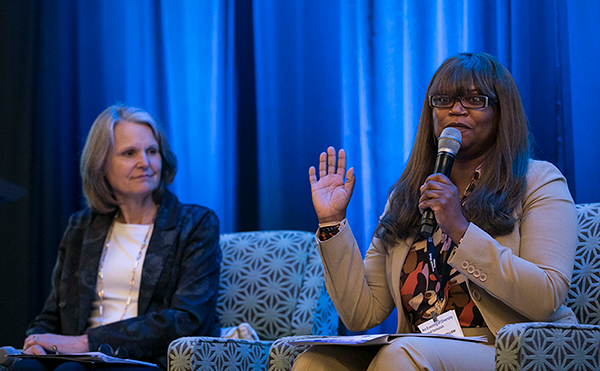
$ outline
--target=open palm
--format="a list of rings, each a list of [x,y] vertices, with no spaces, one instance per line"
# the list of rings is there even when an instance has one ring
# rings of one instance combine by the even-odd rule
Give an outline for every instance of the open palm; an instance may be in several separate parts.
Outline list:
[[[320,223],[339,221],[345,218],[347,207],[351,198],[355,182],[354,171],[351,167],[346,175],[346,154],[342,148],[339,152],[339,160],[336,167],[336,155],[334,147],[329,147],[326,154],[324,151],[320,156],[319,169],[319,179],[317,180],[316,170],[313,166],[309,170],[309,175],[313,204]],[[344,181],[344,175],[348,180]]]

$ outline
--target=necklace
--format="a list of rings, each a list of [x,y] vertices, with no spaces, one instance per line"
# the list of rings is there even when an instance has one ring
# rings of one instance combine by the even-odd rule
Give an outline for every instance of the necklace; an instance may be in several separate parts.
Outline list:
[[[107,252],[110,246],[110,242],[115,223],[118,215],[117,213],[109,229],[104,248],[102,253],[98,271],[98,281],[99,291],[98,289],[99,303],[100,326],[103,326],[103,300],[104,296],[103,279],[103,270]],[[155,218],[153,218],[150,226],[142,242],[137,258],[133,265],[131,278],[129,284],[129,291],[128,296],[123,313],[120,320],[123,320],[132,299],[132,291],[135,284],[135,273],[147,243]]]

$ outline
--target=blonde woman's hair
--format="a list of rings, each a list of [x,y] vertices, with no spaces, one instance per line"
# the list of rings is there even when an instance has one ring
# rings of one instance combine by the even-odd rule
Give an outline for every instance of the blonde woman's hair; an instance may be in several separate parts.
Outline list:
[[[172,183],[177,171],[177,164],[176,157],[170,149],[163,130],[156,120],[148,113],[142,109],[121,104],[117,104],[107,108],[96,118],[90,130],[81,156],[80,167],[80,172],[82,180],[83,193],[90,208],[96,212],[107,213],[116,210],[119,204],[106,177],[108,167],[114,148],[114,129],[117,124],[123,122],[129,122],[148,126],[153,132],[159,146],[159,150],[162,160],[162,168],[158,187],[153,193],[154,203],[160,204],[167,185]]]

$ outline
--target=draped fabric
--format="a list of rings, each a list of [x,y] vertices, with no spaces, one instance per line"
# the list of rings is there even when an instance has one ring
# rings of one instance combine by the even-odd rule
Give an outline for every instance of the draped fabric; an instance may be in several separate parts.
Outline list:
[[[214,208],[220,218],[222,232],[259,229],[317,229],[308,182],[308,166],[318,165],[319,153],[331,145],[345,148],[358,179],[347,215],[358,240],[365,250],[385,204],[388,189],[398,179],[410,154],[427,85],[434,71],[447,57],[462,51],[493,53],[512,73],[520,90],[536,142],[536,156],[553,162],[565,173],[576,202],[600,201],[600,150],[596,144],[600,126],[594,110],[600,75],[594,71],[600,57],[600,4],[594,0],[337,0],[327,1],[305,0],[151,0],[32,0],[6,1],[0,4],[0,177],[29,189],[29,195],[0,208],[0,255],[0,280],[15,283],[1,288],[0,299],[4,304],[18,296],[27,298],[19,305],[2,305],[0,316],[14,318],[0,336],[0,343],[20,346],[27,321],[39,311],[49,287],[48,281],[59,240],[69,214],[83,206],[78,173],[78,157],[93,119],[109,105],[119,102],[140,106],[159,119],[179,160],[179,171],[172,188],[181,200]],[[393,332],[393,324],[382,329]]]

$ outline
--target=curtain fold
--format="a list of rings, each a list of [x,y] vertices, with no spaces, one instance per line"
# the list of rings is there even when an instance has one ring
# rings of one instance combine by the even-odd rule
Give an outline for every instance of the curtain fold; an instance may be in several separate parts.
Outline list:
[[[174,151],[178,156],[178,174],[172,188],[183,202],[201,204],[212,208],[217,212],[224,232],[234,229],[236,197],[236,124],[226,110],[231,108],[226,100],[228,92],[232,87],[231,72],[226,68],[228,47],[226,21],[230,10],[224,0],[201,1],[186,1],[183,7],[178,2],[161,1],[162,26],[161,39],[165,47],[154,56],[158,60],[164,58],[164,79],[156,82],[164,87],[163,107],[170,141]]]
[[[600,75],[598,71],[598,63],[600,59],[600,33],[596,27],[600,18],[600,3],[593,1],[576,2],[572,1],[561,2],[561,6],[558,10],[560,19],[559,28],[563,38],[564,46],[559,62],[562,61],[564,82],[562,86],[565,106],[565,145],[567,164],[571,163],[572,168],[567,170],[567,174],[573,174],[569,179],[571,188],[576,190],[575,194],[577,202],[597,202],[600,198],[600,170],[600,147],[598,143],[600,136],[600,119],[597,113],[597,105],[594,103],[597,89],[600,84]],[[544,124],[553,126],[552,122]]]
[[[260,229],[289,229],[316,230],[317,220],[312,206],[308,178],[308,168],[312,165],[318,166],[319,153],[325,150],[327,145],[336,145],[342,141],[338,137],[341,123],[339,57],[339,3],[335,2],[293,0],[282,2],[277,0],[253,1],[256,79],[257,137],[258,220]]]
[[[164,125],[170,145],[178,158],[178,172],[172,188],[182,202],[201,204],[212,208],[218,213],[224,230],[233,230],[235,221],[236,153],[235,139],[236,132],[233,120],[226,110],[231,108],[226,100],[228,91],[232,88],[230,71],[225,68],[227,61],[227,3],[221,0],[201,1],[128,1],[109,0],[94,2],[76,2],[76,36],[70,49],[77,53],[77,77],[71,80],[77,93],[76,99],[61,105],[81,113],[74,117],[68,117],[77,129],[81,147],[94,118],[107,106],[120,102],[140,107],[148,111]],[[44,115],[43,119],[53,125],[52,118]]]

